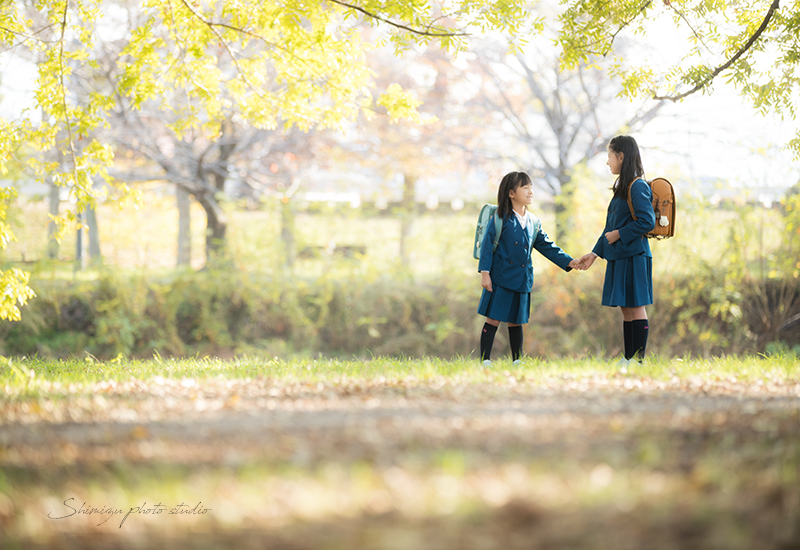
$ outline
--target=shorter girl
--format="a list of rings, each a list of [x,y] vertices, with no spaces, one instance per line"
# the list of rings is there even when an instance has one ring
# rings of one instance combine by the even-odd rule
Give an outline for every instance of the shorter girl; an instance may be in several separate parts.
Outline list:
[[[481,285],[483,289],[477,313],[487,318],[482,330],[480,341],[480,353],[484,366],[491,366],[491,352],[497,327],[501,321],[507,322],[513,361],[518,364],[523,342],[522,324],[528,323],[530,311],[530,294],[533,283],[533,270],[531,254],[533,248],[552,262],[566,271],[579,267],[580,263],[565,253],[542,231],[540,220],[526,209],[532,203],[533,195],[531,178],[524,172],[511,172],[503,177],[498,191],[497,210],[495,215],[503,219],[500,237],[496,250],[492,250],[496,235],[494,218],[489,220],[481,247],[478,270],[481,274]]]

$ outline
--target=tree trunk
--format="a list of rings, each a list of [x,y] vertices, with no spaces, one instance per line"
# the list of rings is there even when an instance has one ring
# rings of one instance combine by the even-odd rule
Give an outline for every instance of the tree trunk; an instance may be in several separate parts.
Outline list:
[[[216,262],[225,254],[225,238],[227,227],[227,217],[216,198],[216,194],[223,194],[225,190],[225,183],[229,175],[228,164],[230,158],[235,150],[235,139],[233,123],[229,120],[224,122],[221,128],[223,133],[219,139],[219,155],[211,171],[211,175],[215,192],[210,191],[204,194],[204,198],[200,201],[206,211],[207,219],[206,253],[207,261]]]
[[[206,213],[207,218],[206,237],[206,253],[207,263],[217,261],[223,252],[225,247],[225,238],[227,227],[227,219],[222,209],[215,199],[211,199],[207,198],[200,201]]]
[[[197,200],[205,210],[207,220],[206,235],[206,265],[216,263],[222,257],[225,247],[225,238],[227,227],[227,218],[224,211],[213,195],[213,191],[209,191],[196,196]]]
[[[49,214],[56,217],[60,214],[60,189],[48,175],[49,191],[48,201],[49,203]],[[56,238],[57,226],[54,221],[48,221],[48,242],[47,253],[49,259],[54,260],[58,259],[59,247],[59,243]],[[60,165],[63,161],[62,156],[56,146],[53,151],[47,154],[49,160],[55,159]],[[42,106],[42,119],[46,121],[48,116]]]
[[[189,266],[191,262],[191,201],[189,192],[182,186],[176,184],[176,195],[177,207],[179,215],[178,227],[177,267]]]
[[[415,201],[417,177],[406,173],[404,176],[403,196],[400,209],[401,224],[400,239],[400,254],[403,267],[408,267],[410,263],[410,254],[408,240],[411,233],[413,223],[415,215],[416,201]]]
[[[102,264],[102,257],[100,247],[100,241],[97,217],[95,209],[90,208],[85,211],[86,221],[88,228],[88,252],[89,262],[94,266],[98,266]]]
[[[56,239],[55,232],[56,234],[57,228],[55,222],[49,220],[48,225],[48,238],[47,255],[49,259],[54,260],[58,259],[59,247],[59,243]],[[59,216],[60,198],[60,189],[51,180],[49,183],[49,194],[48,198],[49,206],[49,214],[53,216]]]
[[[287,267],[292,268],[296,257],[296,233],[294,205],[290,199],[285,199],[281,204],[281,240],[283,244],[285,253],[285,259]]]
[[[82,271],[85,266],[84,243],[83,244],[84,237],[84,233],[82,225],[83,219],[83,214],[79,212],[76,215],[78,226],[76,237],[76,246],[75,269],[77,271]]]
[[[566,240],[572,233],[572,228],[574,227],[573,218],[575,211],[573,202],[574,190],[574,184],[565,167],[559,171],[558,177],[560,185],[560,192],[555,198],[555,216],[556,220],[555,235],[550,235],[554,242],[558,243]],[[567,243],[559,245],[564,247]]]

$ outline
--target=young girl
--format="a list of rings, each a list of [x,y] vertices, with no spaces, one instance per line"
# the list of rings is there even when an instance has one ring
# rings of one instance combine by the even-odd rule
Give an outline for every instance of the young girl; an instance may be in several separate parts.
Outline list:
[[[503,177],[498,192],[498,207],[495,215],[503,218],[501,234],[496,250],[492,252],[492,244],[495,240],[496,233],[494,218],[490,219],[481,247],[478,270],[481,274],[482,294],[477,313],[486,317],[480,340],[480,351],[484,366],[491,366],[491,352],[497,327],[501,321],[507,322],[513,361],[519,363],[523,340],[522,324],[528,323],[530,311],[530,294],[533,282],[533,270],[531,256],[532,247],[567,272],[579,266],[579,262],[565,253],[542,230],[538,218],[526,210],[533,200],[532,182],[525,172],[512,172]]]
[[[641,362],[646,350],[649,330],[649,323],[645,307],[653,303],[652,276],[652,257],[648,240],[644,235],[655,227],[655,216],[652,204],[652,190],[643,178],[644,172],[638,146],[634,138],[627,136],[616,136],[608,145],[608,165],[612,174],[618,176],[612,189],[613,197],[608,208],[605,228],[592,251],[581,258],[581,267],[589,269],[597,257],[604,258],[607,262],[602,298],[602,305],[621,308],[623,319],[624,357],[619,363],[625,367],[635,357]],[[629,191],[636,219],[632,216],[628,202]]]

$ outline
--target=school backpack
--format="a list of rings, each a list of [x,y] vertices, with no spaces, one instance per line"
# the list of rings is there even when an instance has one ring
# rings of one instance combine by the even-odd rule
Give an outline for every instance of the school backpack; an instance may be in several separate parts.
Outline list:
[[[479,214],[475,234],[475,239],[473,249],[473,259],[480,259],[480,250],[483,240],[484,235],[487,230],[488,225],[493,216],[496,232],[495,239],[492,244],[492,252],[496,251],[502,231],[503,220],[495,215],[497,209],[497,205],[484,204]],[[532,248],[541,229],[541,223],[538,217],[529,212],[533,225],[533,234],[531,242],[531,248]]]
[[[658,177],[647,182],[651,187],[653,199],[652,203],[655,214],[656,222],[653,230],[644,235],[646,238],[666,239],[674,236],[676,211],[676,206],[674,190],[672,184],[664,178]],[[635,215],[630,194],[633,181],[628,188],[628,203],[631,214],[634,220],[637,220],[637,216]]]
[[[479,214],[475,234],[475,239],[473,249],[473,259],[480,259],[480,250],[485,233],[488,229],[488,224],[497,210],[497,205],[484,204]],[[496,251],[502,231],[502,221],[499,217],[495,216],[494,221],[496,232],[495,239],[492,244],[492,251]]]

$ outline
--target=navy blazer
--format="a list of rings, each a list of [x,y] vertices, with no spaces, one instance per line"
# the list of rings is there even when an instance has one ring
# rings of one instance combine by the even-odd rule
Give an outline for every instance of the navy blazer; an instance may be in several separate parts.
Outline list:
[[[609,205],[605,227],[593,250],[594,253],[608,261],[612,261],[643,254],[648,257],[652,257],[648,239],[643,236],[655,227],[655,215],[652,204],[652,190],[649,184],[642,179],[638,179],[633,182],[630,190],[632,205],[638,219],[634,221],[627,200],[622,198],[613,198]],[[620,239],[612,244],[608,244],[605,233],[619,229]]]
[[[531,256],[531,244],[536,217],[530,214],[531,220],[527,227],[523,228],[516,215],[512,214],[503,221],[501,236],[496,251],[492,254],[492,246],[496,232],[493,216],[488,223],[481,247],[478,271],[489,271],[492,284],[517,292],[526,293],[531,291],[533,283],[533,268]],[[546,258],[566,271],[570,271],[569,263],[574,259],[567,254],[550,239],[547,234],[540,230],[536,236],[532,246]]]

